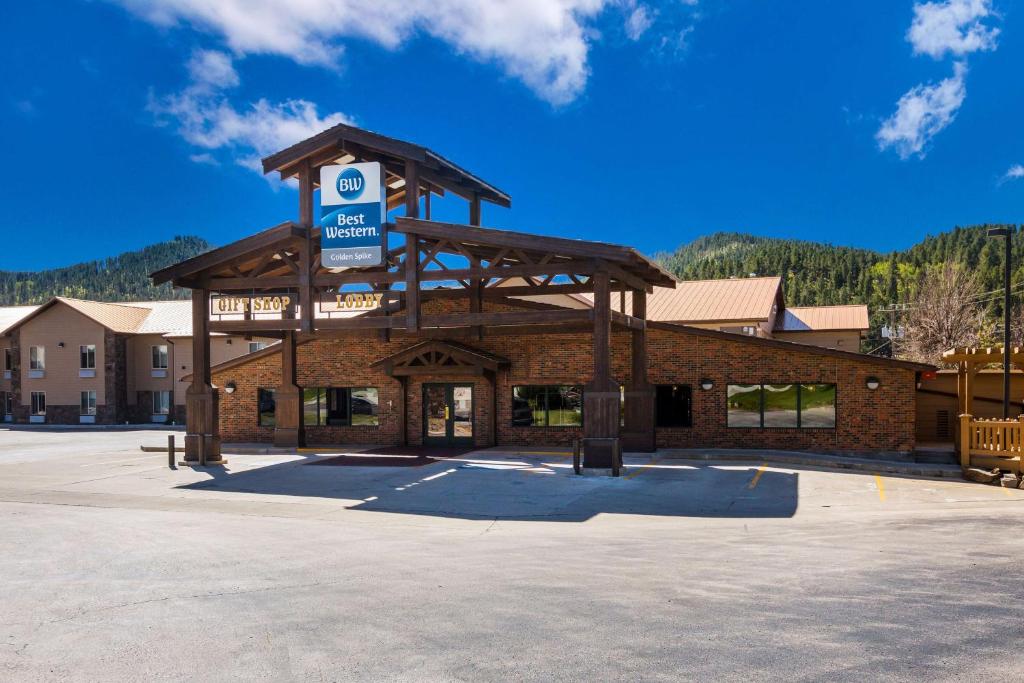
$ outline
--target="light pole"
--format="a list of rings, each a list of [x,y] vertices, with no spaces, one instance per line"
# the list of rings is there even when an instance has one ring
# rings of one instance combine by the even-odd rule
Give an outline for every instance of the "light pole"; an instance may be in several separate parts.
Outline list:
[[[1010,382],[1011,378],[1010,325],[1011,267],[1011,254],[1013,226],[1004,226],[989,229],[987,235],[1004,237],[1005,241],[1004,272],[1004,301],[1003,306],[1004,310],[1003,333],[1003,420],[1008,420],[1010,416]]]

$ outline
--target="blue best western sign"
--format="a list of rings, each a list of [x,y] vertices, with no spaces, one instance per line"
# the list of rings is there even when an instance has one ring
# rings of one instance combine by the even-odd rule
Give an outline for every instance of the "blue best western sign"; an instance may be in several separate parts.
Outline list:
[[[383,263],[384,222],[386,218],[385,192],[383,182],[383,169],[378,162],[321,167],[321,245],[323,266],[331,268],[376,266]]]

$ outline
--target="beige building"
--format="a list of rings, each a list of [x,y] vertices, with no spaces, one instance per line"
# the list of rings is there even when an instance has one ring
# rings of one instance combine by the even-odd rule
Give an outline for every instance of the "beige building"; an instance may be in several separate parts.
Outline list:
[[[0,308],[0,350],[3,354],[4,370],[0,391],[0,419],[7,422],[68,424],[179,423],[184,421],[185,387],[181,378],[191,372],[191,302],[185,301],[106,303],[57,297],[42,306]],[[211,356],[217,364],[263,348],[274,340],[221,335],[211,338]]]

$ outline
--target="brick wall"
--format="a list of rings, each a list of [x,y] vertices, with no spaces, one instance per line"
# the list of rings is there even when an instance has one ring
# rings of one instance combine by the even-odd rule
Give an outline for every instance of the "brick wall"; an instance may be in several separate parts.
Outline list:
[[[907,451],[914,449],[915,373],[909,369],[766,344],[739,337],[735,340],[678,330],[650,329],[648,335],[649,381],[653,384],[689,384],[693,393],[693,428],[657,429],[658,447],[772,448],[844,452]],[[581,435],[581,429],[572,427],[515,427],[511,425],[512,387],[521,384],[586,384],[592,373],[591,336],[585,333],[551,335],[485,336],[483,340],[461,342],[509,359],[512,365],[496,375],[497,444],[523,446],[566,445]],[[349,339],[316,340],[298,347],[298,381],[303,387],[378,387],[380,422],[379,427],[306,427],[309,444],[338,443],[401,444],[401,382],[369,367],[371,363],[417,343],[407,338],[383,342],[377,337],[354,335]],[[795,383],[835,383],[837,387],[837,427],[833,429],[739,429],[726,427],[726,384]],[[256,389],[276,387],[280,381],[280,354],[274,353],[213,374],[213,383],[221,387],[231,380],[238,386],[234,394],[220,393],[221,433],[225,442],[272,441],[273,428],[257,426]],[[489,379],[435,376],[408,379],[406,433],[409,444],[422,443],[423,383],[448,382],[473,384],[475,445],[491,444],[492,389]],[[613,333],[613,377],[622,384],[629,382],[630,344],[628,332]],[[883,385],[874,392],[865,388],[867,376],[880,376]],[[707,392],[699,388],[701,378],[711,379],[715,386]]]

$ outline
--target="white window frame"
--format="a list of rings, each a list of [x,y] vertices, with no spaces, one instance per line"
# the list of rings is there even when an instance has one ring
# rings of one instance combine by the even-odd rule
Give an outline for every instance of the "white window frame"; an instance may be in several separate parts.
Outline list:
[[[270,345],[268,342],[258,341],[249,341],[248,344],[249,353],[254,353],[263,349]]]
[[[12,378],[13,368],[13,350],[9,348],[4,348],[4,357],[3,378],[8,380]]]
[[[96,345],[92,344],[80,345],[80,369],[85,370],[96,370]],[[86,364],[81,363],[83,354],[87,357]]]
[[[32,391],[30,394],[30,422],[41,422],[45,420],[46,412],[46,391]],[[37,397],[41,397],[42,411],[39,411],[39,402]]]
[[[44,372],[46,368],[45,355],[46,357],[45,346],[29,346],[29,357],[30,361],[29,366],[30,371],[35,371]]]
[[[4,422],[13,422],[13,392],[2,392],[0,395],[3,401]]]
[[[169,416],[171,411],[172,395],[171,391],[158,391],[152,392],[151,398],[151,416],[153,421],[165,421]]]
[[[97,413],[97,392],[94,390],[86,390],[81,392],[80,399],[80,416],[85,417],[90,416],[95,417]]]
[[[169,366],[169,345],[151,345],[151,357],[152,369],[157,370],[166,370]],[[162,362],[156,359],[156,353],[159,348],[162,358],[163,365],[157,365],[158,362]]]

